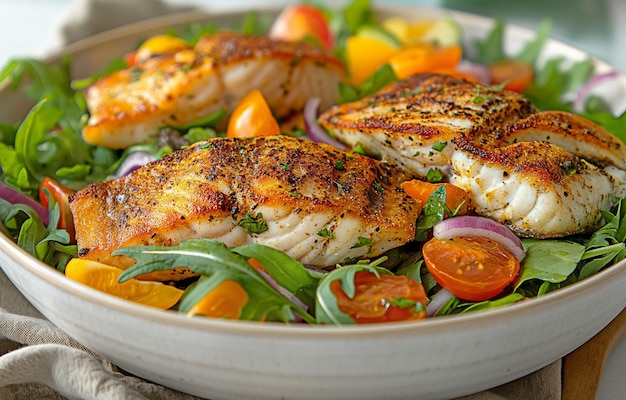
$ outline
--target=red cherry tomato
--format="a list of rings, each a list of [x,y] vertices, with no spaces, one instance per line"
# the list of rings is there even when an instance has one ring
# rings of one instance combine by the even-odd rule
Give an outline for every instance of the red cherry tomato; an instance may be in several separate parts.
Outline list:
[[[498,295],[517,278],[520,268],[519,260],[501,244],[484,237],[459,237],[444,240],[432,239],[424,245],[422,251],[425,264],[432,275],[439,284],[458,298],[471,301],[481,301],[488,300]]]
[[[493,84],[500,84],[506,82],[504,89],[514,91],[521,93],[531,84],[534,78],[534,72],[531,65],[521,60],[504,60],[488,66],[489,72],[491,76],[491,80]]]
[[[312,38],[325,49],[331,49],[334,44],[334,37],[325,16],[321,10],[309,4],[295,4],[286,7],[277,18],[274,22],[269,33],[270,37],[274,39],[289,41],[301,41],[308,37]]]
[[[66,187],[49,177],[45,177],[41,182],[39,188],[39,200],[44,207],[48,208],[49,204],[48,199],[43,189],[47,189],[54,201],[59,205],[60,215],[58,226],[59,229],[65,229],[70,236],[70,243],[75,243],[75,232],[73,220],[73,216],[70,209],[68,197],[76,191]]]
[[[373,273],[368,271],[360,271],[355,274],[355,282],[356,290],[354,298],[349,298],[342,289],[340,281],[333,281],[330,285],[331,290],[337,299],[338,305],[340,310],[354,319],[357,324],[412,320],[422,319],[426,317],[426,309],[427,299],[423,286],[406,276],[382,274],[378,277]]]
[[[231,138],[236,137],[271,136],[281,135],[280,128],[261,92],[257,90],[253,90],[243,98],[235,108],[229,120],[227,128],[227,137]]]

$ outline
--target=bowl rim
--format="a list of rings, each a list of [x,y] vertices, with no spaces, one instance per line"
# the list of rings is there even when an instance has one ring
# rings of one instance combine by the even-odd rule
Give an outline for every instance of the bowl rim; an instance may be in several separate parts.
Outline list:
[[[411,322],[393,322],[381,324],[355,325],[323,325],[268,323],[253,321],[226,320],[206,318],[189,318],[174,311],[165,311],[134,303],[96,290],[66,278],[62,273],[38,260],[22,249],[10,238],[0,232],[0,250],[14,262],[59,289],[69,292],[82,300],[145,320],[174,325],[187,329],[220,331],[257,336],[289,336],[325,338],[348,335],[353,338],[380,336],[412,330],[417,334],[448,329],[466,329],[470,324],[483,326],[487,321],[508,320],[513,315],[527,314],[532,315],[539,308],[570,301],[572,297],[588,292],[601,290],[604,284],[626,274],[626,259],[619,262],[585,279],[541,296],[483,312],[446,316]],[[113,40],[157,29],[204,21],[211,18],[240,15],[247,11],[245,4],[229,3],[222,9],[204,7],[198,10],[177,12],[141,21],[109,30],[77,41],[44,56],[44,61],[49,63],[61,60],[64,56],[76,53]],[[404,7],[409,7],[413,10],[423,10],[426,15],[450,15],[466,24],[492,24],[495,19],[461,11],[390,1],[372,4],[372,8],[379,13],[382,9],[393,13]],[[591,58],[596,66],[604,69],[613,67],[575,47],[550,37],[546,44],[552,43],[564,48],[574,56]],[[532,30],[507,23],[505,34],[527,39],[535,36]],[[254,9],[262,12],[277,12],[287,1],[268,0]],[[0,87],[0,91],[9,89]]]

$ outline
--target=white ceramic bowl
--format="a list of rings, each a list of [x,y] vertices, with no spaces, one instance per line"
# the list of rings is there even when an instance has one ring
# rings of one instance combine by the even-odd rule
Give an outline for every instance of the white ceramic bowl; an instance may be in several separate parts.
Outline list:
[[[161,384],[211,399],[401,399],[425,399],[448,398],[469,394],[505,383],[537,370],[574,350],[606,326],[626,305],[626,262],[622,262],[590,278],[542,297],[488,312],[434,319],[412,323],[398,323],[356,327],[296,326],[190,318],[137,305],[90,289],[67,279],[60,273],[29,256],[5,236],[0,235],[0,265],[9,278],[34,306],[68,334],[129,372]],[[238,11],[206,15],[196,13],[175,15],[119,29],[69,46],[64,53],[72,54],[77,77],[82,77],[102,67],[113,57],[132,49],[139,39],[161,32],[166,28],[208,18],[222,22],[239,18],[243,14]],[[4,90],[0,92],[0,121],[22,118],[30,105],[20,94]],[[451,13],[465,28],[465,39],[470,42],[485,35],[492,23],[487,19],[460,13]],[[408,18],[440,14],[445,11],[395,4],[383,4],[376,8],[381,15],[402,15]],[[583,53],[561,43],[549,41],[544,56],[560,54],[573,59],[586,57]],[[506,48],[515,50],[534,33],[510,27],[507,32]],[[606,64],[598,63],[600,69],[607,69]],[[266,6],[273,13],[278,9]]]

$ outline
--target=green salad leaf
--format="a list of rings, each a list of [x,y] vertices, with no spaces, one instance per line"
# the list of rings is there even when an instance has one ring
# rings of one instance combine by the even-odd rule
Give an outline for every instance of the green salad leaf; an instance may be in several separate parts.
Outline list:
[[[516,288],[528,280],[533,279],[537,279],[554,283],[559,283],[565,281],[569,275],[573,273],[581,260],[584,252],[584,246],[580,244],[572,242],[556,240],[523,239],[523,243],[526,255],[522,262],[522,274],[517,283]]]
[[[37,103],[13,133],[11,143],[4,137],[6,132],[11,133],[5,124],[3,130],[3,138],[0,144],[0,167],[3,172],[1,180],[31,195],[37,188],[38,182],[44,177],[50,177],[71,188],[78,189],[90,183],[102,181],[113,172],[120,156],[114,150],[88,145],[82,138],[83,117],[86,112],[84,99],[81,92],[75,92],[71,85],[69,59],[64,59],[59,65],[46,65],[43,61],[31,59],[16,59],[9,62],[0,73],[0,83],[8,83],[14,90],[23,85],[24,92]]]
[[[300,263],[281,251],[269,247],[256,244],[250,244],[242,246],[235,247],[230,250],[248,258],[252,258],[260,262],[269,275],[281,286],[293,293],[312,310],[315,308],[315,291],[321,275],[312,274],[307,270]]]
[[[201,276],[196,284],[187,289],[180,303],[179,311],[185,313],[221,283],[227,280],[232,280],[240,284],[249,295],[249,300],[241,311],[240,320],[260,320],[290,322],[295,319],[295,313],[308,323],[314,322],[312,316],[287,299],[248,263],[248,257],[228,249],[224,243],[208,239],[196,239],[183,242],[176,246],[142,246],[117,249],[113,254],[121,254],[136,259],[136,264],[124,271],[119,278],[120,283],[144,273],[167,270],[178,267],[186,267]],[[260,245],[239,247],[238,251],[246,254],[250,253],[266,260],[276,256],[277,251]],[[288,270],[279,270],[283,267],[294,270],[294,263],[288,263],[286,267],[284,264],[270,264],[267,268],[281,273],[276,276],[283,282],[294,282],[284,278]],[[310,284],[311,279],[306,279],[295,293],[305,297],[308,292],[306,286]],[[292,283],[291,287],[300,286]]]
[[[29,206],[24,204],[12,204],[0,198],[0,226],[2,231],[15,239],[20,247],[39,260],[63,272],[68,261],[72,258],[77,256],[77,245],[70,245],[70,237],[66,230],[56,228],[60,215],[59,207],[49,195],[49,222],[47,228],[43,223],[36,212]]]

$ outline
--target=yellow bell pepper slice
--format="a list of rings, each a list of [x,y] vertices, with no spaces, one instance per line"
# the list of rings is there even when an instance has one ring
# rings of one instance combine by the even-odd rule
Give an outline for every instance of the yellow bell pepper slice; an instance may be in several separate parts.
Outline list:
[[[103,264],[95,261],[77,258],[73,258],[68,262],[65,272],[66,277],[100,291],[137,303],[161,309],[168,309],[175,305],[180,299],[184,290],[158,282],[150,281],[141,281],[134,278],[119,284],[118,279],[123,270],[118,268]]]

